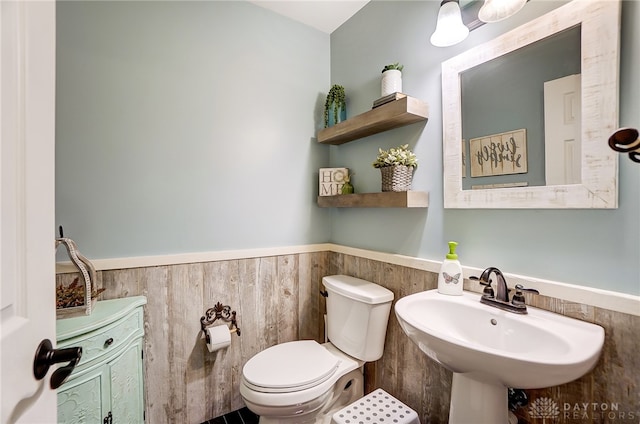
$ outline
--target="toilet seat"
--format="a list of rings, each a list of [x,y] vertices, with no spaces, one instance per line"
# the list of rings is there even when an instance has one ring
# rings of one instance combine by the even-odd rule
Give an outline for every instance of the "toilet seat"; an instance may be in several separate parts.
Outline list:
[[[249,408],[256,412],[255,407],[262,406],[266,406],[269,408],[288,408],[296,405],[309,404],[317,401],[320,402],[331,394],[334,384],[342,377],[356,370],[364,364],[364,361],[360,361],[350,357],[336,348],[329,342],[318,346],[324,349],[331,355],[337,358],[338,362],[338,366],[337,370],[322,382],[317,382],[314,386],[303,389],[293,390],[278,392],[265,392],[270,389],[258,386],[257,389],[247,381],[245,374],[245,367],[243,370],[240,387],[240,392],[243,399],[248,406],[251,405],[255,409]],[[271,368],[275,371],[277,371],[273,364],[268,364],[267,368]],[[302,343],[301,341],[297,341],[289,343]],[[285,364],[285,369],[288,365],[289,364]]]
[[[340,367],[341,362],[340,358],[333,354],[323,346],[312,340],[304,340],[279,344],[271,347],[257,354],[246,363],[243,369],[243,378],[246,385],[253,390],[264,393],[283,393],[296,392],[318,386],[332,377]]]

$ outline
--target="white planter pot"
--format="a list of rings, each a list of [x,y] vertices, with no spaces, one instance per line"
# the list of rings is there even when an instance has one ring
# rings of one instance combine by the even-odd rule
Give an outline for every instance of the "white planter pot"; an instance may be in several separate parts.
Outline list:
[[[393,70],[388,70],[382,73],[381,88],[381,97],[397,92],[402,92],[402,75],[401,71],[392,69]]]

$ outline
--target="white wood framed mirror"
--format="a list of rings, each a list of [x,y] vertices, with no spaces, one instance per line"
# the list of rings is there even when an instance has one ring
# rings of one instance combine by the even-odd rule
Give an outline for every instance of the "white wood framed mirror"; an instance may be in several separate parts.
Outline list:
[[[603,209],[618,208],[618,157],[608,147],[607,140],[618,126],[620,7],[620,0],[574,0],[493,40],[473,48],[442,63],[444,208],[491,208],[495,209],[532,208],[558,209],[565,208]],[[511,154],[505,164],[514,167],[517,159],[509,147],[513,145],[519,155],[526,154],[534,143],[548,143],[552,137],[544,137],[545,125],[550,128],[549,117],[559,115],[541,101],[543,87],[539,87],[539,93],[525,99],[540,102],[544,122],[540,123],[542,134],[527,140],[527,127],[506,118],[502,119],[503,129],[485,134],[463,134],[463,109],[464,93],[462,81],[467,71],[476,72],[493,61],[496,70],[495,59],[501,60],[511,55],[526,55],[530,47],[549,42],[552,38],[569,32],[577,33],[579,40],[579,71],[576,97],[558,96],[559,101],[569,105],[578,99],[573,112],[562,112],[578,115],[575,135],[580,141],[570,143],[570,137],[558,136],[561,142],[560,151],[574,152],[574,170],[562,171],[570,176],[560,182],[535,161],[536,157],[544,162],[545,151],[549,155],[550,147],[539,148],[543,155],[528,155],[530,168],[542,169],[542,183],[513,182],[513,174],[523,176],[528,172],[527,167],[501,172],[508,175],[505,182],[488,179],[490,183],[476,184],[468,182],[480,176],[494,176],[486,163],[482,163],[483,153],[492,154],[486,143],[497,149],[506,149],[505,154]],[[506,95],[511,89],[506,86],[491,97]],[[525,137],[525,144],[514,142],[520,137]],[[478,171],[478,163],[471,163],[476,158],[482,168]],[[466,115],[473,114],[473,109],[467,109]],[[507,141],[501,146],[500,135]],[[553,86],[549,92],[558,92]],[[506,166],[500,160],[499,167]],[[556,182],[547,185],[547,180]]]

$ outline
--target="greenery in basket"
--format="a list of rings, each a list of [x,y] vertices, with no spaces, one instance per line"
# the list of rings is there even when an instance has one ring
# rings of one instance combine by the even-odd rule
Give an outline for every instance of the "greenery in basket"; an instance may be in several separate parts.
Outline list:
[[[397,70],[401,72],[402,72],[403,68],[403,65],[402,65],[397,62],[395,63],[386,65],[383,69],[382,72],[383,73],[388,70]]]
[[[389,167],[398,165],[402,165],[410,167],[417,168],[418,164],[418,160],[415,154],[410,150],[408,143],[395,148],[391,148],[388,150],[382,150],[380,147],[376,161],[372,164],[374,168],[378,168]]]
[[[324,112],[324,123],[325,129],[329,124],[329,113],[333,113],[333,122],[338,124],[338,117],[339,109],[346,110],[346,98],[345,91],[344,87],[340,85],[334,84],[330,89],[327,95],[325,103]],[[330,110],[331,106],[333,108]]]
[[[66,285],[60,284],[56,287],[56,309],[60,309],[81,306],[85,305],[85,285],[79,283],[79,277],[75,277],[71,284]],[[93,289],[91,297],[93,299],[107,289],[102,288],[98,289]]]

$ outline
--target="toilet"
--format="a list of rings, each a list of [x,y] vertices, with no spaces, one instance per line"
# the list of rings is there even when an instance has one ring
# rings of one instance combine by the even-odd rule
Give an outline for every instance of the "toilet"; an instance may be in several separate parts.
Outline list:
[[[363,369],[364,362],[375,361],[382,356],[387,326],[393,295],[391,291],[379,285],[346,275],[335,275],[322,278],[326,293],[327,314],[326,318],[328,342],[320,344],[313,340],[294,341],[275,345],[257,354],[247,361],[243,369],[240,387],[240,393],[247,407],[260,417],[260,424],[304,424],[308,423],[329,424],[333,414],[362,397],[364,388]]]

